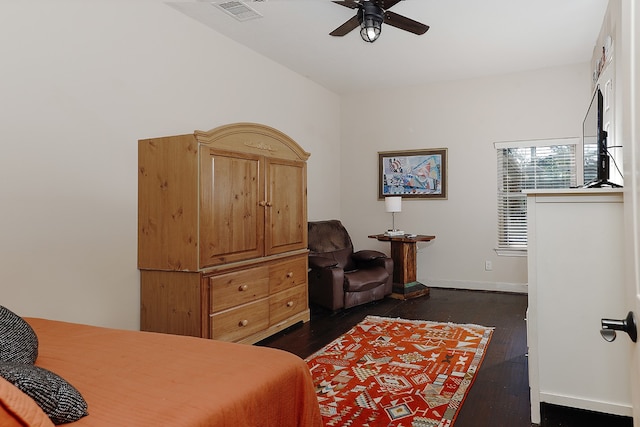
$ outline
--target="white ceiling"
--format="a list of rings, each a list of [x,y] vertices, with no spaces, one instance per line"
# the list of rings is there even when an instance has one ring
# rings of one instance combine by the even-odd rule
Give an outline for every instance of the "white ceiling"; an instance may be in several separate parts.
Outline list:
[[[261,18],[240,22],[211,4],[225,0],[209,1],[172,1],[167,4],[228,37],[339,94],[365,90],[377,90],[437,81],[462,79],[550,67],[589,61],[605,15],[608,0],[403,0],[389,10],[431,26],[426,34],[419,36],[383,24],[381,37],[374,43],[363,42],[357,29],[343,37],[331,37],[329,33],[354,15],[355,11],[327,0],[281,0],[245,1],[260,14]]]

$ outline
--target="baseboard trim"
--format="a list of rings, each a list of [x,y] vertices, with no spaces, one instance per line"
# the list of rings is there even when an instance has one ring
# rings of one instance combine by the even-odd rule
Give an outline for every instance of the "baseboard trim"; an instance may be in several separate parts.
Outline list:
[[[539,393],[541,403],[546,403],[598,412],[608,414],[632,417],[633,413],[632,406],[623,404],[584,399],[583,398],[547,393]]]
[[[457,289],[478,290],[504,292],[517,293],[528,293],[528,284],[524,283],[487,282],[485,282],[450,280],[426,279],[422,280],[418,279],[424,284],[431,287],[446,288]]]

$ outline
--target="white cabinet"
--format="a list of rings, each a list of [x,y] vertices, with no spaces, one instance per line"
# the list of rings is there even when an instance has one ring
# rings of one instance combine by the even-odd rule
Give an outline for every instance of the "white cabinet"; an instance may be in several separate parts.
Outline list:
[[[601,318],[624,318],[627,312],[623,274],[623,201],[621,189],[574,189],[568,190],[540,190],[528,194],[528,296],[527,331],[529,351],[529,372],[531,392],[532,422],[540,423],[540,402],[615,414],[631,416],[631,400],[628,368],[631,342],[625,334],[620,334],[614,343],[606,343],[600,335]]]

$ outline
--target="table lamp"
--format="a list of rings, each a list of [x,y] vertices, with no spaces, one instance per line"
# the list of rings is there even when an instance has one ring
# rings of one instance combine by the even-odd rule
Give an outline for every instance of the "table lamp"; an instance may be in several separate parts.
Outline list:
[[[402,196],[389,196],[385,198],[385,206],[386,212],[392,212],[392,229],[387,231],[388,232],[384,233],[390,236],[394,236],[403,235],[404,231],[397,230],[395,227],[395,213],[402,211]]]

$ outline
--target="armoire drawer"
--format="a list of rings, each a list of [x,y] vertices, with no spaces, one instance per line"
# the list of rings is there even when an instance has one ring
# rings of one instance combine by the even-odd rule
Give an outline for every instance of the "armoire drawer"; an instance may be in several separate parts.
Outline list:
[[[270,311],[270,324],[273,325],[278,323],[290,317],[307,309],[308,305],[307,285],[305,283],[294,288],[283,291],[273,295],[269,299]]]
[[[278,292],[298,286],[307,282],[307,254],[273,264],[270,268],[270,294],[274,294]]]
[[[210,289],[210,310],[215,313],[225,309],[240,305],[266,297],[269,293],[269,269],[265,266],[264,266],[233,272],[215,276],[209,277]]]
[[[210,334],[212,339],[227,341],[236,341],[267,328],[269,325],[269,313],[270,305],[268,297],[260,300],[253,302],[231,309],[216,313],[210,314]]]

